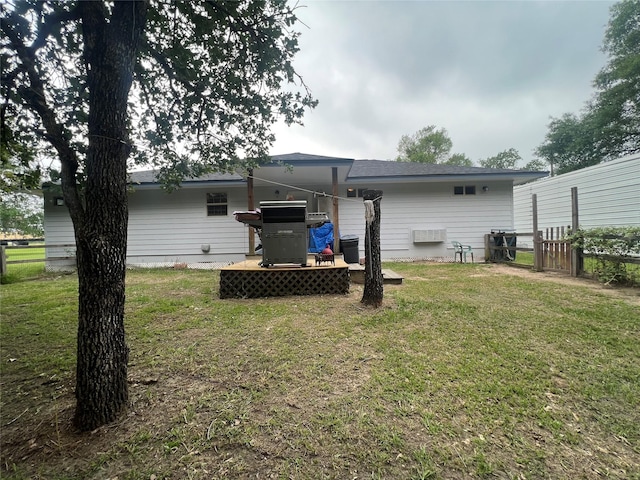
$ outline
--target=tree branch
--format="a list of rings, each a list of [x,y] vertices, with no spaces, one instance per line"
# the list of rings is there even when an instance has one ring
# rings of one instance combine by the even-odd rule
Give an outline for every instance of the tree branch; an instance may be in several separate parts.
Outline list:
[[[45,18],[40,25],[37,38],[35,39],[30,48],[34,53],[45,45],[47,39],[55,27],[68,21],[80,19],[80,13],[79,6],[77,5],[70,10],[58,10],[47,16]]]
[[[68,140],[70,136],[63,126],[57,122],[55,113],[46,100],[44,85],[36,67],[37,61],[34,50],[26,46],[20,36],[12,27],[12,21],[1,22],[1,29],[8,39],[29,80],[29,86],[22,87],[18,91],[19,96],[25,101],[27,106],[37,114],[42,121],[47,139],[57,151],[61,162],[61,171],[63,183],[63,191],[66,203],[73,218],[82,221],[82,208],[77,187],[76,176],[79,163],[76,152],[72,148]]]

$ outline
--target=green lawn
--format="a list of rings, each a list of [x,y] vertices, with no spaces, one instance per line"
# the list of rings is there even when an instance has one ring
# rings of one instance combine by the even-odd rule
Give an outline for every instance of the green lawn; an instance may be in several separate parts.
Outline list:
[[[402,286],[385,286],[384,306],[376,310],[361,306],[362,286],[353,285],[350,295],[232,300],[217,299],[218,272],[180,270],[128,271],[126,331],[130,348],[130,411],[118,423],[81,436],[71,430],[76,319],[77,276],[67,275],[2,285],[2,322],[1,477],[20,479],[78,479],[345,478],[460,479],[473,478],[552,479],[640,478],[640,302],[637,290],[611,290],[594,282],[552,281],[546,276],[492,265],[450,264],[385,264],[406,278]]]
[[[34,245],[27,248],[23,247],[10,247],[5,249],[7,264],[7,273],[2,278],[2,283],[10,283],[39,276],[45,272],[45,250],[44,245],[40,246]],[[26,263],[10,263],[15,261],[36,260],[42,259],[42,262]]]

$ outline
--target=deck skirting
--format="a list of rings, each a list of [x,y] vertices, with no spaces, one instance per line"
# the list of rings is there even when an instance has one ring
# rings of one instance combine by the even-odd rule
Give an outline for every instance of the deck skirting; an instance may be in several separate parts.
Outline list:
[[[220,287],[219,292],[220,298],[252,298],[280,296],[333,294],[347,294],[349,290],[349,266],[341,260],[336,260],[336,265],[303,267],[297,266],[278,266],[266,268],[261,267],[254,261],[247,261],[225,267],[220,270]]]

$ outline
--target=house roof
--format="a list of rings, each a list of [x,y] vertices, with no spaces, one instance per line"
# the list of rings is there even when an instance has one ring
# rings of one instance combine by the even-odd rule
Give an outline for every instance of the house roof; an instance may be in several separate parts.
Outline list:
[[[271,156],[272,162],[263,166],[283,163],[293,165],[320,166],[350,166],[354,160],[353,158],[334,157],[306,154],[297,152],[294,153]]]
[[[244,178],[240,175],[236,173],[212,173],[196,178],[187,178],[183,180],[182,184],[210,182],[244,182]],[[130,173],[131,183],[137,185],[155,185],[158,183],[156,171],[151,170],[147,171],[136,171]]]
[[[468,180],[474,179],[512,181],[516,185],[546,176],[548,172],[457,166],[450,165],[376,160],[358,160],[341,157],[333,157],[300,153],[283,154],[271,156],[271,162],[264,164],[259,168],[278,167],[284,164],[292,166],[316,167],[343,167],[345,172],[344,181],[349,182],[370,181],[383,182],[401,181],[410,182],[425,182],[461,179]],[[195,178],[189,178],[182,181],[183,186],[192,186],[213,183],[217,185],[224,183],[239,183],[247,181],[244,177],[237,173],[214,173]],[[145,186],[157,185],[157,179],[154,171],[131,172],[131,182],[136,185]]]
[[[470,178],[474,177],[489,179],[513,180],[514,184],[523,183],[547,175],[547,172],[543,172],[519,170],[476,167],[458,166],[442,164],[427,164],[412,162],[406,162],[371,160],[355,160],[348,175],[348,180],[374,180],[378,181],[403,179],[407,180],[411,179],[424,181],[430,179],[434,181],[457,178]]]

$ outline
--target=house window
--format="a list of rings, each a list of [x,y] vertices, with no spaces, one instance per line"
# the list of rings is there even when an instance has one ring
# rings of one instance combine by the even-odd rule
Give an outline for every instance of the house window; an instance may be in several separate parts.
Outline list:
[[[368,188],[361,188],[357,189],[353,188],[348,188],[347,191],[347,197],[357,197],[362,198],[365,191],[370,189]]]
[[[207,216],[226,216],[228,207],[227,200],[227,193],[207,193],[206,198]]]
[[[454,195],[475,195],[476,193],[476,189],[475,185],[466,185],[464,186],[454,186]]]

